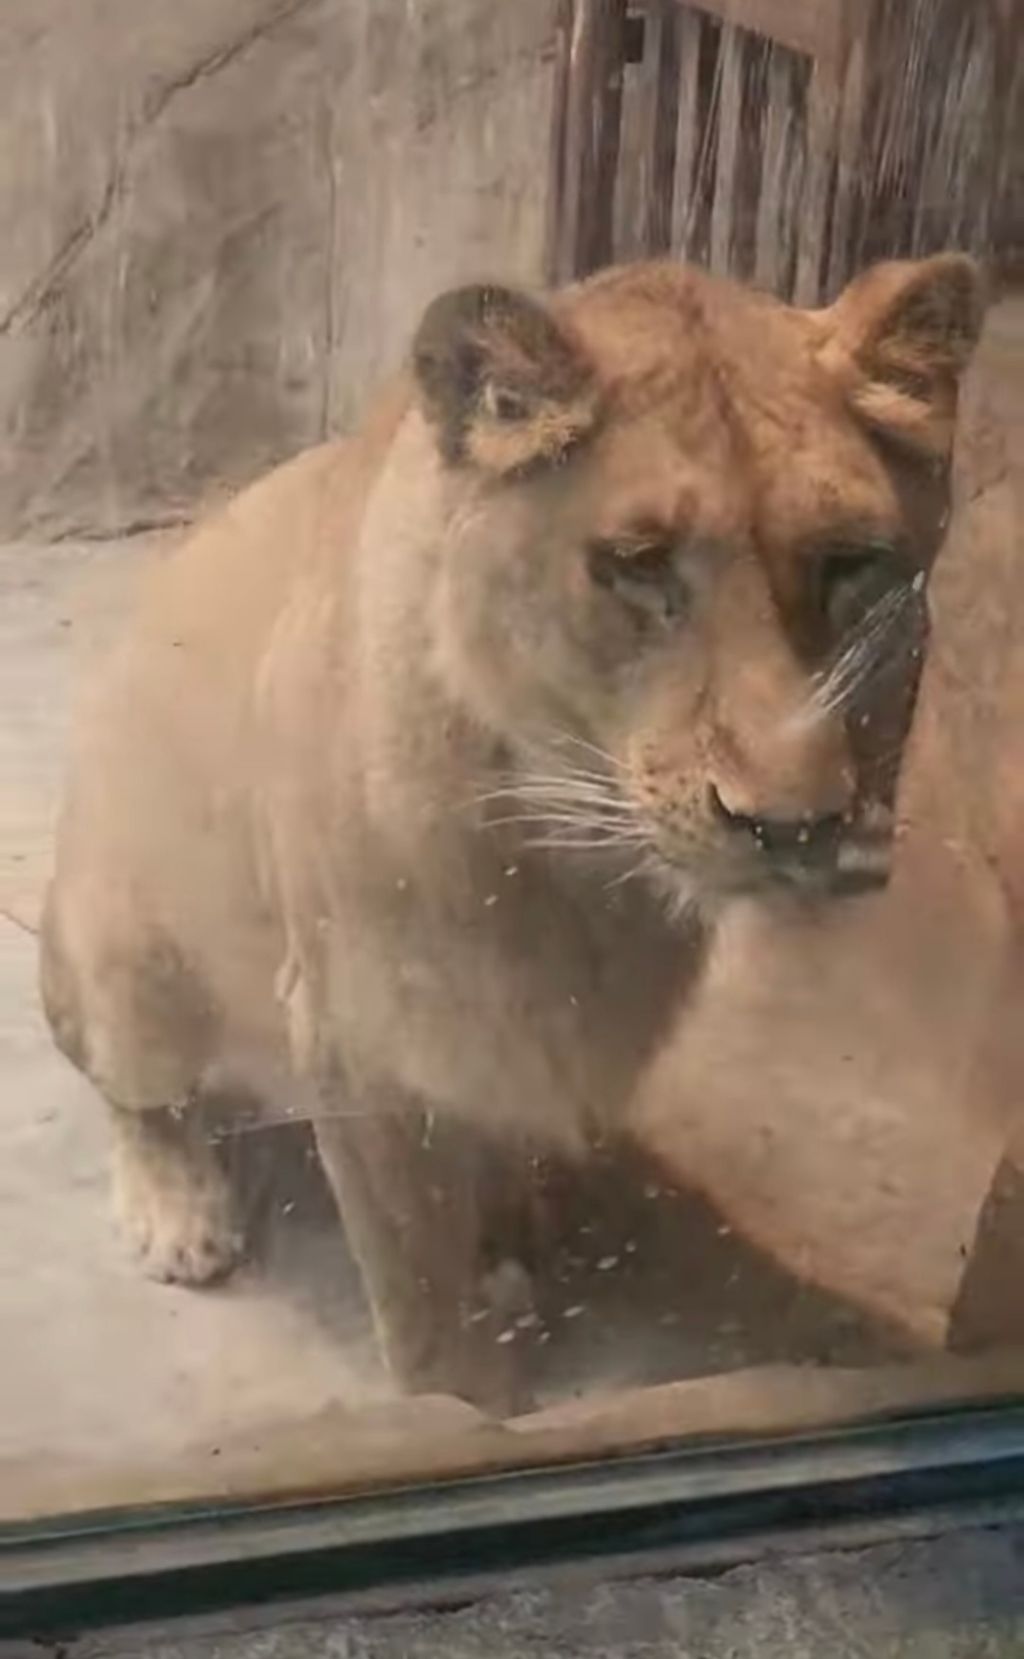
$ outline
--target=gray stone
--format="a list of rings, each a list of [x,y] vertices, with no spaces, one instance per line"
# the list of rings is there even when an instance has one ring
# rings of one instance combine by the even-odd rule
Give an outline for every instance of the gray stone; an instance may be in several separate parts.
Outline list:
[[[467,0],[163,0],[5,0],[0,39],[0,535],[106,534],[187,516],[210,493],[236,484],[353,419],[372,384],[397,363],[420,307],[439,286],[494,271],[535,281],[541,275],[554,0],[498,9]]]

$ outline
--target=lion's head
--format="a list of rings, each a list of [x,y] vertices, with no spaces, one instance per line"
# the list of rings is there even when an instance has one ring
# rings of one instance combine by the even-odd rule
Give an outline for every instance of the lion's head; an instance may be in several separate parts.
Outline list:
[[[967,258],[951,255],[871,269],[826,310],[800,311],[682,266],[658,263],[612,270],[542,303],[499,287],[471,287],[443,296],[426,312],[413,356],[421,403],[437,441],[446,526],[442,572],[447,671],[476,715],[503,741],[510,767],[494,812],[521,819],[527,836],[561,850],[607,855],[624,873],[643,872],[680,900],[783,887],[822,894],[885,880],[895,785],[927,638],[926,582],[945,526],[957,383],[979,332],[979,274]]]

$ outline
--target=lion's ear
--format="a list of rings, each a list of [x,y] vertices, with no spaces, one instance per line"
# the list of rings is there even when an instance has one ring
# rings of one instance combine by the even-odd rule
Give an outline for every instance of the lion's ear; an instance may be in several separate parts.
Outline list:
[[[880,264],[853,281],[829,310],[818,314],[827,332],[821,360],[841,377],[850,402],[862,419],[887,436],[931,458],[943,460],[951,451],[959,381],[977,342],[984,313],[982,274],[973,260],[962,254],[943,254],[928,259]]]
[[[543,305],[522,294],[497,286],[477,285],[448,292],[429,305],[413,345],[413,364],[425,413],[437,429],[441,453],[450,465],[471,464],[494,475],[507,476],[561,460],[594,425],[596,402],[595,379],[581,351]]]

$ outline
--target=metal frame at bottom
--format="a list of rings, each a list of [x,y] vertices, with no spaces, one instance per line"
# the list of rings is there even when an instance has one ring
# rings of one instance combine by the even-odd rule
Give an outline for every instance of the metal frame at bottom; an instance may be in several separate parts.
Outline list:
[[[331,1598],[332,1606],[463,1603],[514,1577],[597,1564],[605,1577],[633,1566],[709,1568],[768,1553],[868,1542],[889,1536],[1024,1521],[1024,1406],[1014,1404],[932,1415],[783,1439],[679,1446],[640,1456],[306,1502],[236,1506],[174,1506],[71,1517],[0,1528],[0,1638],[68,1636],[87,1628]]]

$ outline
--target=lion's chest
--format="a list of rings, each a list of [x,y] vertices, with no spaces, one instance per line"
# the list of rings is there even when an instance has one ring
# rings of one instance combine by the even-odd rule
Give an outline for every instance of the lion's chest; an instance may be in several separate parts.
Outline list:
[[[694,949],[676,936],[635,923],[625,911],[588,909],[586,895],[563,893],[511,866],[496,865],[492,879],[451,888],[426,886],[414,877],[398,877],[390,893],[365,882],[340,883],[306,942],[295,1003],[303,1050],[320,1074],[358,1103],[396,1087],[416,1101],[484,1125],[568,1144],[623,1119],[637,1073],[658,1045],[695,969]]]

